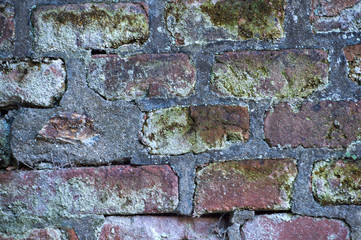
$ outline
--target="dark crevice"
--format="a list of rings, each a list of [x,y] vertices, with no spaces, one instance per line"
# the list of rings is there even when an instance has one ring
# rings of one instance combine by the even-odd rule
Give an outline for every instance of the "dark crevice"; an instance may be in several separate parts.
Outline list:
[[[96,49],[91,49],[91,55],[106,55],[107,54],[106,50]]]

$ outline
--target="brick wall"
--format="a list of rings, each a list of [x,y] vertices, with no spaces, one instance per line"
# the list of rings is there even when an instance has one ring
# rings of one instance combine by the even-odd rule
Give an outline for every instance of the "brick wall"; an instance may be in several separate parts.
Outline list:
[[[193,239],[270,240],[361,239],[361,2],[357,0],[222,0],[154,0],[133,2],[102,0],[0,0],[0,239],[50,239],[54,240],[111,239]]]

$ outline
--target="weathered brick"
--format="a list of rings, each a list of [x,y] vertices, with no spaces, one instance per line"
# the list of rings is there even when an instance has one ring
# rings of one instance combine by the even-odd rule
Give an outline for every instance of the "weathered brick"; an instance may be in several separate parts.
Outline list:
[[[131,217],[108,217],[102,227],[100,235],[100,240],[125,239],[145,239],[150,240],[163,239],[205,239],[210,240],[223,239],[217,235],[215,231],[218,226],[218,218],[200,218],[178,217],[148,216],[133,216]]]
[[[278,39],[284,37],[283,23],[286,4],[286,0],[254,1],[248,0],[244,1],[232,0],[224,0],[226,1],[217,0],[213,1],[209,0],[186,0],[182,1],[172,0],[167,5],[165,9],[165,19],[167,28],[178,45],[197,43],[201,43],[219,40],[242,40],[254,38],[263,39]]]
[[[89,4],[71,4],[59,6],[53,5],[40,6],[35,9],[32,20],[34,27],[34,43],[38,51],[73,51],[79,49],[90,49],[117,48],[123,44],[136,43],[142,43],[147,40],[149,33],[149,28],[147,6],[142,3],[132,4],[134,3],[127,3],[107,4],[103,3],[95,4],[87,3]]]
[[[19,214],[35,216],[65,216],[75,214],[120,214],[161,213],[173,212],[177,206],[178,202],[178,180],[176,175],[169,166],[163,165],[164,166],[143,166],[139,167],[125,166],[104,167],[92,168],[80,168],[45,171],[22,171],[16,172],[10,171],[0,173],[0,208],[1,206],[0,216],[6,217],[7,214]]]
[[[14,42],[15,36],[15,19],[14,21],[15,13],[14,9],[10,4],[6,3],[0,3],[0,50],[12,50]]]
[[[352,80],[359,84],[361,84],[361,44],[357,44],[357,45],[348,46],[344,48],[344,52],[348,65],[348,77]]]
[[[312,189],[314,196],[320,203],[324,205],[335,204],[354,204],[361,205],[361,161],[347,161],[339,160],[337,161],[320,161],[315,163],[312,174]]]
[[[93,56],[89,67],[88,76],[89,87],[108,100],[116,100],[120,99],[131,100],[147,97],[160,97],[164,98],[173,97],[186,97],[193,93],[196,81],[195,77],[195,69],[191,64],[186,54],[144,54],[123,59],[116,55],[97,55]]]
[[[247,141],[249,137],[249,114],[246,108],[238,106],[226,106],[217,105],[213,106],[202,106],[180,107],[175,107],[158,110],[148,113],[143,128],[142,142],[151,148],[151,154],[168,154],[173,155],[182,154],[190,152],[199,153],[204,152],[210,149],[221,149],[227,147],[233,142]]]
[[[0,240],[48,240],[59,240],[63,239],[60,230],[51,228],[46,228],[44,229],[32,229],[23,234],[17,234],[10,236],[4,236],[0,235]]]
[[[310,18],[312,26],[314,32],[337,32],[341,31],[344,32],[359,31],[361,15],[361,7],[360,0],[347,0],[343,1],[335,0],[312,0],[311,5],[311,13]]]
[[[8,165],[10,161],[10,157],[11,153],[10,148],[10,125],[8,121],[8,120],[3,117],[0,117],[0,167],[4,167]]]
[[[212,69],[211,87],[217,92],[222,95],[240,97],[253,99],[272,98],[278,99],[300,97],[305,97],[317,90],[325,87],[328,82],[328,69],[327,52],[320,50],[297,50],[270,51],[248,51],[230,52],[216,56],[215,62]]]
[[[64,62],[59,59],[50,59],[46,58],[41,60],[31,60],[27,59],[20,61],[11,60],[7,61],[3,61],[0,67],[0,107],[16,106],[21,105],[41,107],[52,107],[62,96],[66,87],[66,72]]]
[[[246,222],[242,229],[244,240],[286,240],[329,240],[333,239],[342,240],[346,240],[350,239],[350,232],[346,224],[339,220],[320,218],[314,218],[306,216],[298,216],[287,214],[273,214],[271,215],[264,215],[256,216],[253,220]]]
[[[202,169],[197,173],[196,178],[195,205],[194,209],[195,215],[201,215],[206,213],[223,212],[232,211],[238,209],[267,210],[286,210],[290,209],[290,202],[292,191],[292,186],[297,174],[297,169],[295,161],[286,159],[281,159],[277,160],[255,160],[233,161],[217,163],[213,163]]]
[[[264,125],[265,139],[272,146],[288,146],[296,147],[300,145],[304,147],[320,147],[339,148],[346,147],[352,142],[361,137],[361,101],[354,102],[350,101],[322,101],[318,103],[305,102],[296,114],[287,103],[281,103],[273,107],[273,110],[268,112],[266,116]]]

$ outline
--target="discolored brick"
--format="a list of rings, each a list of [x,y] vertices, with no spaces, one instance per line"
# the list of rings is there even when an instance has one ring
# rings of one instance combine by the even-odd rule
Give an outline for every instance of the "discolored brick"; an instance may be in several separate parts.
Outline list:
[[[0,50],[8,50],[8,51],[13,49],[15,37],[15,12],[14,7],[7,3],[0,3]]]
[[[117,99],[133,100],[148,97],[158,97],[163,98],[180,97],[184,97],[188,96],[194,92],[196,80],[196,71],[190,62],[186,54],[150,54],[138,55],[123,59],[116,55],[98,55],[92,56],[92,60],[88,69],[88,86],[108,100],[119,100]]]
[[[178,180],[176,175],[169,166],[163,165],[157,166],[144,166],[140,167],[124,166],[89,168],[79,168],[45,171],[36,171],[0,172],[0,206],[2,210],[0,216],[5,218],[10,214],[23,214],[34,216],[45,216],[50,217],[74,215],[95,214],[103,215],[116,214],[124,214],[165,213],[174,212],[178,202]]]
[[[297,174],[297,169],[295,161],[286,159],[280,159],[276,160],[254,160],[232,161],[217,163],[213,163],[201,169],[196,176],[196,188],[194,202],[195,202],[194,215],[201,215],[206,213],[225,212],[229,212],[238,209],[267,210],[287,210],[291,207],[290,203],[293,184]]]
[[[360,191],[361,187],[361,161],[348,161],[338,160],[336,161],[320,161],[315,163],[312,173],[312,189],[314,197],[323,205],[348,204],[354,204],[361,205],[361,195]]]
[[[241,239],[248,240],[314,240],[316,239],[321,240],[329,240],[333,239],[342,240],[350,240],[350,231],[347,225],[343,222],[339,220],[323,218],[316,218],[305,216],[299,216],[288,214],[272,214],[270,215],[262,215],[256,216],[253,220],[246,222],[242,229],[243,238]]]
[[[85,4],[51,5],[38,6],[33,12],[32,19],[34,27],[34,42],[37,51],[74,51],[80,49],[92,49],[115,48],[125,44],[136,43],[140,44],[144,42],[148,39],[149,32],[148,13],[147,6],[143,3],[118,3],[114,4],[96,3],[89,3]]]
[[[243,40],[255,38],[256,39],[278,39],[284,37],[284,31],[283,26],[286,4],[285,0],[258,1],[244,0],[246,1],[230,0],[217,0],[213,1],[209,0],[182,0],[184,1],[171,0],[167,5],[165,9],[165,18],[167,29],[178,45],[186,45],[195,43],[199,44],[220,40]]]
[[[0,107],[22,106],[45,107],[53,107],[60,99],[64,93],[66,88],[66,71],[63,60],[57,59],[51,59],[45,58],[41,60],[32,60],[28,59],[3,61],[0,67]]]
[[[0,167],[5,167],[9,165],[10,161],[11,154],[10,145],[10,124],[8,120],[4,117],[1,117],[0,115]]]
[[[356,44],[358,45],[353,45],[345,47],[344,50],[344,54],[346,58],[348,66],[348,77],[352,80],[359,84],[361,84],[361,44]]]
[[[45,228],[43,229],[31,229],[26,232],[27,233],[21,234],[17,233],[17,234],[9,236],[1,236],[0,234],[0,240],[38,240],[36,239],[45,240],[59,240],[63,239],[62,233],[57,229],[49,228]]]
[[[328,82],[328,69],[327,52],[320,50],[306,50],[308,49],[294,50],[270,51],[248,51],[228,52],[222,55],[216,56],[215,63],[213,64],[212,71],[211,85],[212,89],[221,95],[247,98],[256,100],[265,98],[282,99],[286,99],[298,97],[305,97],[311,94],[315,91],[325,88]]]
[[[264,124],[264,128],[265,138],[270,146],[287,146],[296,147],[300,145],[307,148],[312,147],[319,147],[338,148],[347,147],[351,142],[355,141],[361,137],[361,102],[343,101],[322,101],[318,103],[310,102],[305,102],[296,114],[287,103],[281,103],[273,107],[272,111],[267,112]]]
[[[168,154],[173,155],[182,154],[190,152],[199,153],[204,152],[210,149],[221,149],[227,147],[233,142],[238,142],[247,141],[249,137],[249,114],[246,108],[238,106],[226,106],[217,105],[213,106],[203,106],[177,107],[162,109],[148,113],[143,128],[141,142],[150,147],[152,154]]]

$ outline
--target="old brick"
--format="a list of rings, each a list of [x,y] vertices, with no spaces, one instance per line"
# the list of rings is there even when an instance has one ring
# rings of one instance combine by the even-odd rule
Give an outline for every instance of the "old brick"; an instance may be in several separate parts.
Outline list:
[[[120,214],[163,213],[173,212],[177,206],[178,202],[178,180],[176,174],[171,170],[169,166],[164,165],[162,166],[144,166],[140,167],[124,166],[89,168],[80,168],[45,171],[24,171],[14,172],[10,171],[0,173],[0,206],[2,210],[1,214],[19,214],[35,216],[65,216],[69,214]]]
[[[315,163],[312,174],[312,187],[313,193],[315,197],[320,203],[324,205],[333,204],[356,204],[361,205],[361,162],[359,161],[345,161],[339,160],[337,161],[320,161]]]
[[[205,239],[210,240],[223,239],[217,235],[215,231],[214,231],[217,227],[218,218],[200,218],[178,217],[148,216],[133,216],[131,217],[108,217],[101,229],[100,240],[125,239],[145,239],[149,240],[166,239],[174,240],[183,239]]]
[[[357,44],[357,45],[348,46],[344,48],[344,52],[348,65],[348,77],[352,80],[359,84],[361,84],[361,44]]]
[[[18,234],[18,233],[11,236],[1,236],[0,234],[0,240],[48,240],[59,240],[63,239],[62,236],[61,232],[57,229],[50,228],[47,228],[43,229],[31,229],[26,232],[27,233],[22,234]]]
[[[224,106],[217,105],[213,106],[175,107],[157,110],[147,114],[147,118],[143,127],[143,131],[142,142],[151,148],[151,154],[167,154],[176,155],[190,152],[199,153],[212,149],[221,149],[227,147],[233,142],[247,141],[249,137],[249,114],[246,108],[238,106]]]
[[[195,76],[195,69],[191,64],[188,57],[184,54],[145,54],[123,59],[116,55],[97,55],[93,56],[89,67],[88,78],[89,87],[108,100],[116,100],[120,99],[131,100],[147,97],[161,97],[165,98],[172,97],[186,97],[193,93],[196,81]]]
[[[9,164],[10,160],[11,151],[10,150],[10,125],[8,121],[8,120],[3,117],[0,117],[0,167],[5,167]]]
[[[186,0],[182,1],[172,0],[167,5],[165,11],[165,17],[167,28],[178,45],[197,43],[201,43],[219,40],[242,40],[254,38],[263,39],[278,39],[284,37],[284,31],[283,26],[286,1],[284,0],[257,1],[219,0],[212,1],[208,0]]]
[[[0,50],[11,50],[13,47],[15,36],[15,20],[14,22],[15,13],[14,9],[10,4],[4,3],[0,3]]]
[[[196,215],[201,215],[206,213],[223,212],[232,211],[238,209],[267,210],[289,210],[293,183],[297,174],[297,169],[296,164],[293,160],[283,159],[279,160],[255,160],[233,161],[217,163],[213,163],[202,169],[197,173],[196,180],[195,205],[194,211]]]
[[[21,105],[29,105],[39,107],[52,107],[62,96],[66,87],[66,73],[64,63],[62,60],[58,59],[54,60],[46,58],[38,61],[25,59],[21,61],[9,60],[11,61],[3,61],[0,67],[0,107],[16,106]]]
[[[51,5],[41,6],[37,7],[33,13],[34,37],[35,46],[38,51],[51,51],[55,50],[64,51],[73,51],[79,49],[90,49],[117,48],[122,45],[136,42],[141,43],[147,40],[149,33],[148,13],[146,5],[142,3],[135,4],[131,3],[103,4],[104,3],[94,4],[71,4],[59,6]]]
[[[215,62],[212,69],[212,73],[211,85],[214,90],[222,95],[240,97],[253,99],[272,98],[278,99],[300,97],[305,97],[311,94],[316,90],[324,88],[328,81],[328,71],[327,52],[320,50],[303,50],[263,51],[249,51],[229,52],[222,55],[216,56]]]
[[[304,147],[322,147],[337,148],[346,147],[352,142],[361,137],[361,101],[354,102],[340,101],[336,102],[330,101],[322,101],[318,103],[305,102],[297,113],[293,112],[290,106],[284,102],[274,106],[273,111],[269,111],[265,119],[264,128],[266,141],[272,146],[289,146],[296,147],[300,145]]]
[[[350,239],[350,232],[347,226],[343,221],[323,218],[314,218],[306,216],[298,216],[287,214],[273,214],[271,215],[264,215],[256,216],[253,220],[246,222],[242,229],[244,240],[286,240],[329,240],[333,239],[342,240],[346,240]]]
[[[311,13],[310,18],[312,26],[314,32],[337,32],[341,31],[344,32],[359,31],[359,22],[361,18],[360,0],[347,0],[343,1],[335,0],[312,0],[311,5]]]

